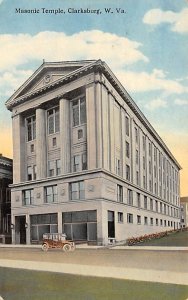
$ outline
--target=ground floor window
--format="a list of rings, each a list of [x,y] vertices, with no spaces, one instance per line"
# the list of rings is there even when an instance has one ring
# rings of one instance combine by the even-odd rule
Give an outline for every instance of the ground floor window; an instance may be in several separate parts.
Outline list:
[[[63,232],[67,235],[67,239],[70,239],[78,241],[96,241],[97,239],[97,211],[95,210],[89,210],[87,211],[80,211],[68,212],[64,212],[62,216],[63,218]]]
[[[57,215],[56,213],[54,214],[44,214],[32,215],[30,216],[31,230],[31,242],[38,242],[42,241],[43,234],[46,233],[54,233],[58,232],[58,226]]]

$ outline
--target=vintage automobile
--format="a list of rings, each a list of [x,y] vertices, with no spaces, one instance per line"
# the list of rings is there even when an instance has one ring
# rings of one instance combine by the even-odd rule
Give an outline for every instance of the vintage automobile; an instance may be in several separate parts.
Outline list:
[[[61,249],[66,252],[70,251],[74,251],[75,249],[75,243],[71,240],[66,240],[66,234],[58,233],[45,233],[44,235],[43,233],[42,250],[44,251],[48,251],[48,249],[56,248],[57,249]]]

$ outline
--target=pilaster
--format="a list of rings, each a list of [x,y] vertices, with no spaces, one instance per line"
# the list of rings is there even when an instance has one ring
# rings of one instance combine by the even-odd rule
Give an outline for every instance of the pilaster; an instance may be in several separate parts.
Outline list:
[[[38,108],[36,111],[36,153],[37,173],[37,179],[45,178],[47,175],[47,151],[46,132],[46,119],[45,110]]]

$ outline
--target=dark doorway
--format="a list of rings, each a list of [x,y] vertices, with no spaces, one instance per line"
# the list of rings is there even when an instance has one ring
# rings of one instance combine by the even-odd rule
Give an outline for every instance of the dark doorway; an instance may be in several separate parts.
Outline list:
[[[114,211],[108,211],[108,238],[115,238],[115,228],[114,215]]]
[[[26,230],[25,226],[26,222],[26,216],[20,216],[15,218],[15,233],[16,243],[19,244],[26,244]]]

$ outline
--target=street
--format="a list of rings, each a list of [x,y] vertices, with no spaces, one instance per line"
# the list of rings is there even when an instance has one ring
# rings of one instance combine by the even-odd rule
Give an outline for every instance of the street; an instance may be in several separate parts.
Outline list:
[[[17,248],[0,248],[0,259],[13,260],[19,260],[41,262],[45,262],[67,264],[76,264],[83,265],[100,266],[122,268],[131,268],[147,270],[154,270],[174,272],[187,273],[188,267],[188,258],[187,260],[188,251],[170,251],[128,250],[97,249],[94,250],[90,249],[77,249],[73,252],[66,253],[60,250],[49,250],[48,252],[44,252],[40,249],[31,248],[27,249]]]

